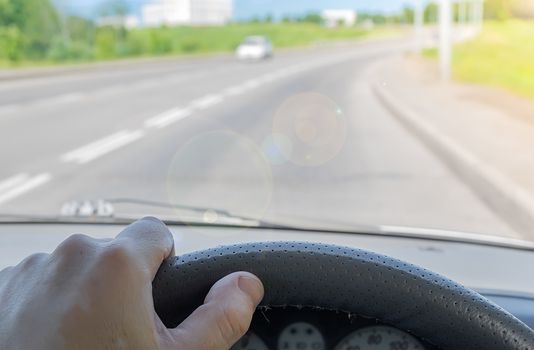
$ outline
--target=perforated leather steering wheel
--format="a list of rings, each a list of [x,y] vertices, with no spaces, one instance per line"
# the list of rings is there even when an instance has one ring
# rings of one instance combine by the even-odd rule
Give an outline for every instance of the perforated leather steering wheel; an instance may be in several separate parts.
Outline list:
[[[442,349],[480,349],[489,350],[534,349],[534,331],[506,311],[475,292],[430,271],[386,256],[367,251],[336,246],[302,242],[271,242],[227,246],[197,252],[173,258],[163,263],[153,283],[153,292],[156,311],[167,327],[175,327],[200,305],[212,285],[227,274],[237,271],[248,271],[256,275],[264,282],[265,295],[262,306],[309,306],[341,311],[372,318],[413,334]]]

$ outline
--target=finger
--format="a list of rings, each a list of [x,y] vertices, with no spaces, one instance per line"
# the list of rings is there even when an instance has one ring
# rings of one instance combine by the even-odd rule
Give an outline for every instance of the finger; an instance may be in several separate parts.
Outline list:
[[[172,234],[163,222],[158,219],[151,217],[147,217],[133,223],[123,230],[111,244],[124,244],[128,246],[132,254],[150,274],[151,278],[155,276],[162,262],[167,258],[174,254],[174,242]]]
[[[171,332],[175,344],[177,349],[210,350],[227,350],[245,334],[249,327],[256,307],[264,296],[263,286],[259,279],[250,273],[239,272],[227,276],[219,281],[213,286],[205,299],[205,303],[189,316],[184,322]]]

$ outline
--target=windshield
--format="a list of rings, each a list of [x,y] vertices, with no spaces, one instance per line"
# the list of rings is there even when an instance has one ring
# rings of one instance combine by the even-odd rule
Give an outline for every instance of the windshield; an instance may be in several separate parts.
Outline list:
[[[371,1],[123,0],[0,0],[0,212],[2,219],[52,217],[137,217],[152,215],[186,221],[216,222],[219,216],[240,217],[274,223],[334,229],[360,225],[441,229],[527,239],[534,228],[534,19],[534,7],[529,0],[444,1]],[[273,42],[262,50],[238,50],[240,43],[262,43]]]

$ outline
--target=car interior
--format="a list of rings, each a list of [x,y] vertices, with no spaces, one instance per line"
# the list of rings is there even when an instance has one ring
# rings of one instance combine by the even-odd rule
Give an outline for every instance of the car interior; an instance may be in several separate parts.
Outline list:
[[[0,0],[0,278],[38,251],[52,254],[69,236],[79,233],[104,241],[146,216],[155,216],[168,226],[168,251],[174,242],[175,254],[163,262],[153,280],[143,281],[152,319],[173,330],[205,302],[209,289],[226,276],[239,271],[251,272],[263,282],[265,295],[238,343],[226,345],[233,350],[534,350],[534,144],[534,0],[255,0]],[[10,282],[0,279],[0,296],[18,297]],[[7,335],[0,316],[0,350],[27,350],[2,348]],[[113,265],[106,272],[128,275]],[[82,252],[74,251],[77,259],[88,259]],[[34,301],[20,299],[22,309]]]

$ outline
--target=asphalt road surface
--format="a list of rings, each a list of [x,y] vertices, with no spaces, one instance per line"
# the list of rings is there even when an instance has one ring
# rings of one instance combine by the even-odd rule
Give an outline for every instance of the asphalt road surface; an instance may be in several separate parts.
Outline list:
[[[508,236],[517,235],[430,151],[399,124],[381,105],[370,89],[368,71],[377,60],[405,52],[408,43],[399,39],[280,52],[271,60],[253,63],[239,62],[229,56],[149,62],[40,77],[0,82],[0,213],[59,214],[64,203],[74,200],[129,198],[229,210],[233,213],[278,222],[335,227],[362,224],[396,225],[460,230]],[[197,213],[121,203],[115,205],[116,216],[153,214],[186,218]],[[202,218],[212,221],[214,213],[207,210]]]

